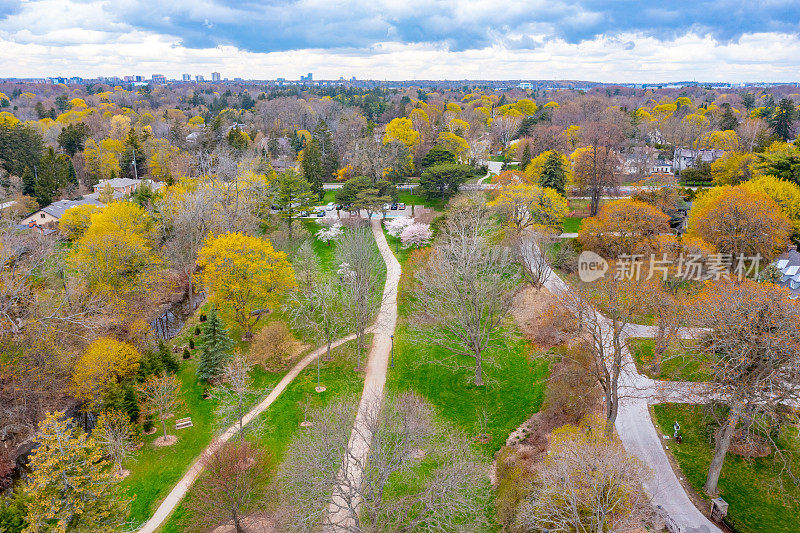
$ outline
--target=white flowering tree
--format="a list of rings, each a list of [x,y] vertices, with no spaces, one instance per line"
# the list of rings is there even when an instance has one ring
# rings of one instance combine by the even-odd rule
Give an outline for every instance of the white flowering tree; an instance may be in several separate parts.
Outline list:
[[[385,228],[388,234],[394,237],[398,238],[402,234],[403,230],[414,223],[414,219],[410,217],[403,216],[399,217],[393,218],[385,222]]]
[[[433,237],[433,233],[429,224],[417,222],[415,222],[405,228],[400,235],[400,239],[404,247],[412,247],[417,248],[429,244]]]
[[[333,224],[328,227],[323,227],[316,233],[316,237],[321,241],[327,244],[338,239],[343,233],[341,224],[337,222]]]

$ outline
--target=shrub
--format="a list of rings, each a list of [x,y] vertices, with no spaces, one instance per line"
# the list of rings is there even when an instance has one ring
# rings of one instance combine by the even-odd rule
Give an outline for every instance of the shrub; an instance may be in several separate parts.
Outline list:
[[[195,346],[194,339],[189,339],[189,348],[191,349],[195,349]]]
[[[254,337],[249,354],[249,358],[252,363],[260,365],[266,370],[273,371],[286,367],[291,360],[299,351],[299,344],[284,322],[278,321],[272,321],[265,325]]]
[[[195,336],[199,336],[201,334],[201,330],[199,326],[196,326],[194,332]]]
[[[183,359],[189,359],[191,355],[189,350],[188,347],[184,347],[183,354]]]

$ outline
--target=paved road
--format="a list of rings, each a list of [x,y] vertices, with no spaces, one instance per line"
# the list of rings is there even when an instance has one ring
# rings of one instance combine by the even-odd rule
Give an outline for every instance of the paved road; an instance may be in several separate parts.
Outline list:
[[[696,383],[664,382],[652,380],[638,373],[632,357],[627,347],[627,342],[623,342],[623,361],[619,384],[620,404],[615,426],[626,450],[641,459],[653,472],[653,477],[644,484],[654,506],[661,507],[675,528],[674,533],[700,533],[721,532],[721,530],[696,508],[684,490],[671,466],[665,450],[663,437],[657,433],[648,409],[649,405],[666,401],[692,403],[700,402],[707,398],[704,385]],[[545,287],[555,294],[563,293],[571,288],[551,270]],[[654,327],[631,324],[623,332],[624,337],[646,337],[654,335]],[[694,338],[699,330],[683,329],[680,335]],[[610,338],[610,334],[604,333],[604,338]],[[671,439],[666,441],[667,445],[673,443]],[[610,330],[610,324],[603,329]]]
[[[153,533],[158,529],[174,510],[186,494],[202,470],[202,455],[193,464],[162,502],[152,517],[139,529],[139,533]],[[246,426],[256,417],[270,407],[278,397],[303,369],[316,360],[316,358],[326,352],[327,346],[322,346],[307,355],[286,374],[264,400],[250,410],[243,418],[243,422]],[[214,439],[204,451],[204,454],[213,453],[238,432],[238,422]],[[333,341],[331,346],[335,347],[355,338],[354,334]]]
[[[391,345],[397,319],[397,290],[401,272],[400,265],[390,248],[383,233],[380,220],[372,219],[371,224],[373,233],[387,268],[387,275],[383,295],[383,299],[374,330],[373,344],[368,359],[364,387],[349,444],[349,451],[338,474],[342,479],[334,489],[328,510],[325,531],[351,531],[354,523],[353,511],[358,505],[355,487],[359,486],[363,473],[362,467],[366,462],[369,453],[371,438],[366,422],[367,418],[374,415],[375,406],[381,403],[384,393],[384,387],[391,349]]]

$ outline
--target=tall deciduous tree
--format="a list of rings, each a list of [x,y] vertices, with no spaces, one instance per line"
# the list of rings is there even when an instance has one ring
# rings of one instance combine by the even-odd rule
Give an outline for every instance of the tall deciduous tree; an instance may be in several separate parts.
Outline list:
[[[116,468],[116,474],[119,476],[123,474],[123,461],[130,455],[136,434],[128,413],[116,409],[112,409],[102,413],[98,418],[93,434],[105,451],[107,456],[111,458]]]
[[[780,405],[797,402],[800,397],[800,312],[787,290],[768,283],[758,283],[746,280],[740,283],[722,282],[707,286],[697,299],[697,316],[699,324],[709,329],[700,340],[699,348],[705,358],[710,362],[713,379],[711,390],[714,399],[728,407],[728,413],[716,438],[715,449],[704,488],[707,493],[715,494],[725,458],[740,422],[744,420],[774,419],[780,415]]]
[[[38,445],[31,457],[30,464],[32,472],[24,489],[28,497],[26,521],[28,525],[25,531],[31,533],[43,531],[58,533],[104,531],[115,532],[122,531],[127,511],[127,503],[122,497],[113,480],[113,472],[103,457],[103,451],[93,438],[69,425],[62,412],[55,412],[47,416],[40,426],[36,441]]]
[[[249,338],[255,325],[263,313],[277,305],[285,292],[296,286],[294,272],[286,254],[275,250],[269,240],[237,233],[227,233],[219,236],[210,236],[199,253],[198,263],[203,270],[202,277],[204,285],[209,289],[211,300],[223,310],[231,309],[234,320],[241,326],[244,338]]]
[[[165,443],[167,438],[166,420],[174,415],[174,411],[182,405],[179,395],[180,391],[180,383],[175,375],[171,374],[164,374],[160,376],[156,375],[150,376],[138,389],[140,394],[143,398],[144,412],[150,415],[156,415],[162,425],[163,433],[162,437]]]
[[[458,367],[457,356],[470,358],[474,361],[475,383],[478,387],[483,385],[483,363],[486,350],[497,342],[501,323],[510,309],[517,281],[508,253],[490,243],[487,235],[488,217],[480,205],[454,209],[449,219],[441,242],[433,247],[427,263],[416,275],[414,325],[417,333],[423,342],[439,346],[454,356],[440,363]]]

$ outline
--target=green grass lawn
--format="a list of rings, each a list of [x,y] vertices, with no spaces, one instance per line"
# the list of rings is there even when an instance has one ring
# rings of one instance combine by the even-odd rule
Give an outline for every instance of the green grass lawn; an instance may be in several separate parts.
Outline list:
[[[579,217],[565,217],[563,223],[563,233],[578,233],[582,225],[583,218]]]
[[[310,219],[301,219],[302,226],[312,235],[311,243],[314,251],[319,258],[321,271],[327,273],[335,272],[339,266],[336,263],[336,242],[324,243],[316,238],[316,234],[322,227],[318,220]]]
[[[786,479],[786,492],[782,495],[777,488],[782,464],[772,456],[764,458],[748,459],[728,453],[719,482],[720,495],[729,505],[728,515],[732,520],[737,531],[744,533],[792,533],[798,531],[798,516],[800,512],[800,490]],[[657,423],[663,433],[671,435],[673,423],[677,420],[683,433],[683,441],[680,445],[670,440],[670,449],[690,484],[699,494],[703,495],[702,489],[714,451],[712,439],[713,428],[704,418],[702,407],[690,405],[662,404],[654,406]],[[800,465],[800,460],[795,455],[792,460],[795,471]],[[797,429],[792,428],[793,436],[784,438],[797,441]]]
[[[661,365],[661,371],[658,375],[651,373],[651,365],[654,349],[654,340],[650,338],[630,338],[629,346],[639,372],[653,379],[684,381],[707,381],[711,379],[711,372],[703,361],[699,359],[697,355],[690,353],[686,344],[691,341],[674,342],[667,350]]]
[[[407,211],[413,206],[422,206],[439,211],[443,211],[446,204],[442,199],[427,200],[423,196],[416,194],[416,188],[412,191],[406,190],[397,190],[398,202],[407,204]],[[408,213],[410,217],[410,210]]]
[[[333,360],[329,362],[322,361],[321,381],[328,389],[322,393],[316,393],[317,375],[316,365],[312,364],[301,372],[266,412],[259,417],[258,425],[260,429],[259,434],[251,437],[261,448],[269,453],[272,465],[278,465],[282,460],[288,444],[297,431],[301,431],[299,424],[304,418],[306,404],[312,410],[326,405],[332,398],[357,396],[363,385],[363,373],[354,372],[356,356],[355,351],[355,341],[350,341],[332,350]],[[190,520],[186,506],[182,502],[161,529],[162,533],[173,533],[188,532]],[[194,491],[190,490],[186,498],[191,498]],[[373,336],[369,335],[367,340],[368,346]]]
[[[405,263],[409,256],[413,252],[413,248],[403,248],[401,241],[399,237],[395,237],[391,235],[384,229],[384,234],[388,244],[394,254],[397,258],[401,266]]]
[[[510,340],[506,345],[490,349],[486,355],[495,361],[497,365],[483,364],[485,386],[474,386],[474,365],[471,358],[459,358],[458,362],[467,367],[456,370],[434,363],[446,355],[443,349],[416,341],[404,324],[400,324],[395,333],[394,348],[394,368],[390,369],[387,380],[387,389],[398,392],[412,390],[422,395],[436,407],[441,415],[472,437],[484,432],[490,435],[488,441],[477,444],[486,454],[491,455],[503,445],[511,431],[540,409],[543,399],[548,366],[545,359],[532,352],[527,343],[519,339]]]

